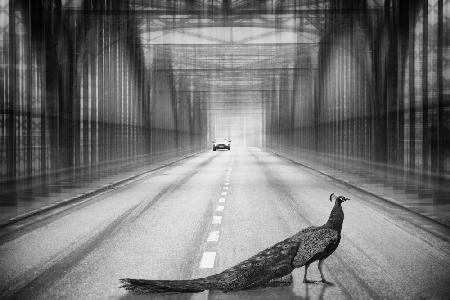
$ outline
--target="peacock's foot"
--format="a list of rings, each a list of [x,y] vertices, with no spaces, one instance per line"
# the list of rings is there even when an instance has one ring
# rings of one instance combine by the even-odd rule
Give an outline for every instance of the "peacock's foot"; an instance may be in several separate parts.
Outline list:
[[[325,280],[322,280],[318,281],[305,279],[304,278],[303,283],[310,284],[319,284],[334,285],[334,284]]]
[[[278,278],[272,280],[268,282],[267,287],[278,287],[287,286],[291,285],[293,281],[292,276],[293,275],[289,274],[288,275]]]
[[[304,278],[303,283],[317,283],[317,281],[305,279]]]

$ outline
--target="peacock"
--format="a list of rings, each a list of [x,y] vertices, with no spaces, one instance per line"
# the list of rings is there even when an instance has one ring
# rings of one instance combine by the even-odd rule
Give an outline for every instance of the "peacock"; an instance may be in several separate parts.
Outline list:
[[[184,280],[160,280],[132,279],[128,278],[120,279],[121,287],[138,294],[149,293],[187,293],[200,292],[206,290],[220,290],[226,292],[290,284],[292,280],[291,273],[295,268],[305,267],[303,283],[317,283],[307,279],[308,266],[318,260],[318,267],[321,277],[321,282],[325,284],[333,284],[325,279],[322,268],[324,260],[336,250],[340,242],[344,213],[341,204],[350,199],[343,196],[335,196],[331,194],[329,200],[335,199],[335,203],[328,220],[324,225],[317,227],[313,226],[305,228],[294,235],[260,252],[246,260],[220,273],[203,278]]]

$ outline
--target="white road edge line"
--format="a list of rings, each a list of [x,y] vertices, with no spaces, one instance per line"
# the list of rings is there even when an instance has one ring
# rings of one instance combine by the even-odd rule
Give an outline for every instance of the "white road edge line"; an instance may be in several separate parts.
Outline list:
[[[204,252],[200,262],[200,264],[199,268],[205,269],[203,268],[214,268],[214,264],[216,255],[216,252]]]
[[[222,191],[221,196],[226,196],[227,194],[227,192],[223,192]]]
[[[216,210],[217,211],[221,212],[225,210],[223,209],[226,207],[222,206],[218,206]]]
[[[224,203],[225,202],[225,198],[224,197],[220,197],[222,198],[219,198],[219,202]]]

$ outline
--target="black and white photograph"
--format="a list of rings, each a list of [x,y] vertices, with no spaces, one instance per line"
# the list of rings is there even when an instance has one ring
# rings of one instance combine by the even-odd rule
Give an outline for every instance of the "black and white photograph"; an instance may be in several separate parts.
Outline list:
[[[0,299],[235,300],[450,299],[450,0],[0,0]]]

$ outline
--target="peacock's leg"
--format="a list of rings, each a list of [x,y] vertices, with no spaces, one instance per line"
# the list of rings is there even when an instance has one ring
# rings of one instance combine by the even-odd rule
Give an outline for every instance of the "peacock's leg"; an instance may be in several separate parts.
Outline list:
[[[323,265],[324,260],[319,260],[318,267],[321,277],[322,284],[323,283],[332,285],[332,283],[326,280],[323,274],[322,267],[322,263]]]
[[[307,277],[307,269],[308,271],[309,264],[307,264],[305,265],[305,269],[303,283],[314,283],[315,281],[308,280]]]

